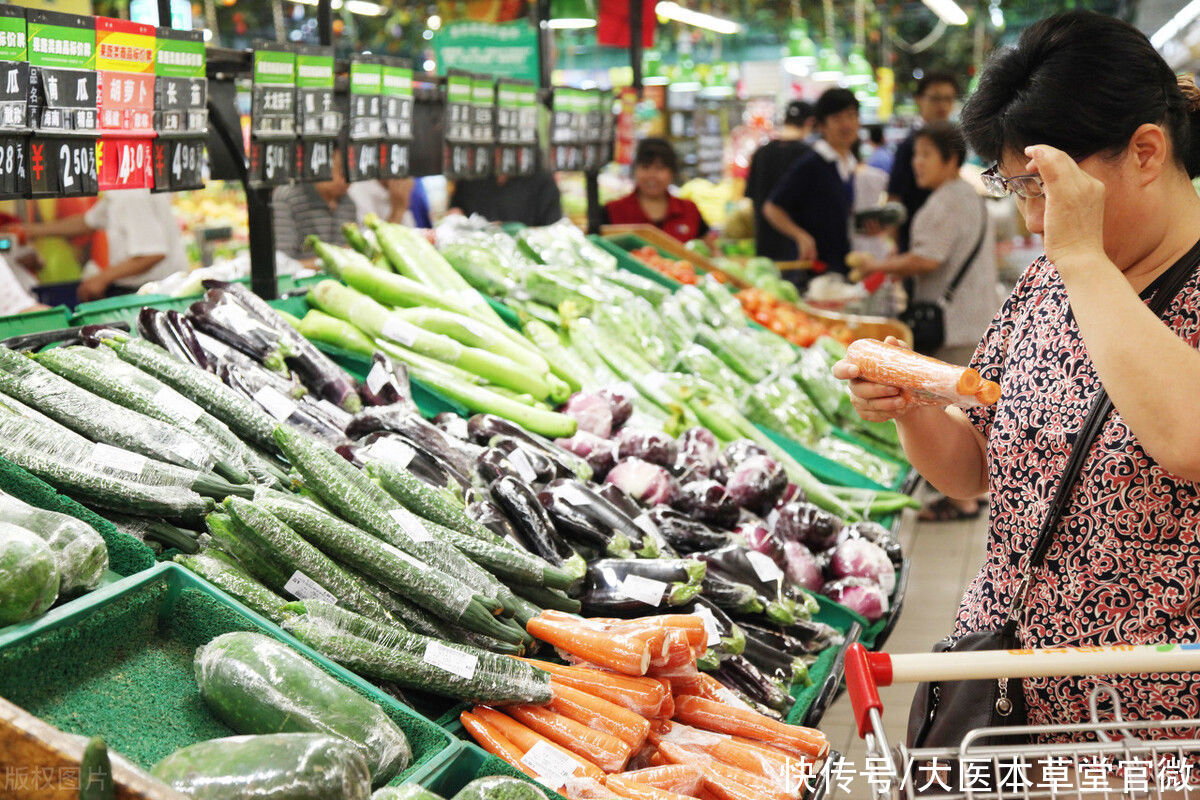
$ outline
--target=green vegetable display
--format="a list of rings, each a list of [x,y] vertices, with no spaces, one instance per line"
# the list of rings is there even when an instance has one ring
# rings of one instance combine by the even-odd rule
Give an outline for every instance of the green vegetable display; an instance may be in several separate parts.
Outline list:
[[[23,621],[44,613],[57,599],[59,588],[59,574],[54,553],[46,543],[33,532],[9,523],[0,522],[0,627]]]

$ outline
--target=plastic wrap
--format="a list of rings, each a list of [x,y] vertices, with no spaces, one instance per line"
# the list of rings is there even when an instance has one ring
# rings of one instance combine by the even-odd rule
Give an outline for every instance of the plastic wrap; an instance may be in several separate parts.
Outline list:
[[[999,386],[993,382],[982,380],[978,372],[972,368],[952,365],[902,347],[870,339],[862,339],[849,344],[846,359],[859,368],[859,377],[864,380],[896,387],[915,402],[921,404],[973,406],[993,404],[999,397]]]
[[[13,524],[33,532],[47,544],[54,554],[60,580],[58,590],[64,597],[97,587],[108,567],[108,554],[104,540],[96,530],[78,518],[65,514],[38,508],[0,491],[0,521]]]
[[[182,430],[111,402],[80,388],[31,360],[0,347],[0,390],[32,406],[88,438],[126,449],[163,461],[195,469],[207,470],[214,464],[213,457],[206,446]]]
[[[616,257],[589,241],[580,229],[568,220],[564,219],[547,226],[523,228],[516,237],[523,247],[536,256],[543,264],[552,265],[560,264],[577,266],[598,273],[613,272],[617,267]]]
[[[62,436],[70,439],[79,444],[89,444],[89,440],[37,410],[7,395],[0,393],[0,411],[7,411],[31,421],[39,423],[44,426],[55,430]]]
[[[491,704],[546,704],[552,697],[549,674],[527,663],[461,644],[449,643],[412,633],[400,627],[387,627],[319,600],[288,606],[299,612],[285,620],[284,628],[309,645],[359,674],[450,697]]]
[[[59,575],[54,553],[44,541],[31,531],[13,524],[0,522],[0,627],[16,623],[44,613],[57,599],[59,588]]]
[[[439,796],[416,784],[406,784],[401,786],[380,788],[373,793],[370,800],[443,800]]]
[[[288,602],[260,583],[230,558],[217,550],[206,549],[197,553],[176,555],[174,561],[234,597],[248,607],[277,624],[283,622],[283,608]]]
[[[775,789],[793,796],[804,786],[803,780],[812,773],[813,762],[796,756],[762,743],[757,743],[728,734],[711,732],[676,722],[667,722],[660,725],[658,741],[735,766],[769,782]]]
[[[150,772],[157,778],[193,800],[331,800],[368,800],[371,792],[369,770],[359,750],[340,738],[308,733],[287,733],[258,736],[236,736],[202,742],[176,751],[155,765]]]
[[[452,800],[546,800],[546,795],[533,784],[519,779],[502,776],[490,776],[473,780],[457,793]]]
[[[233,632],[218,636],[196,652],[195,673],[201,696],[215,714],[238,734],[319,733],[340,737],[361,750],[376,785],[385,783],[408,766],[412,756],[404,734],[379,706],[333,678],[291,648],[261,633]]]

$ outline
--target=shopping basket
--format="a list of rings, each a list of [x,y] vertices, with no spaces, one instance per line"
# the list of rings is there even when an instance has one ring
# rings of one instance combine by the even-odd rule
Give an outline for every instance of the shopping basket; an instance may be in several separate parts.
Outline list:
[[[1200,767],[1193,766],[1200,749],[1200,719],[1141,721],[1124,719],[1115,689],[1099,683],[1089,696],[1090,720],[1074,724],[985,727],[968,732],[959,747],[913,748],[891,746],[883,726],[883,706],[876,687],[895,683],[1059,676],[1091,676],[1200,671],[1200,644],[1180,644],[890,655],[869,652],[856,643],[846,653],[845,676],[858,733],[865,741],[867,750],[863,771],[827,777],[832,797],[882,798],[936,796],[945,800],[1075,799],[1140,798],[1193,800],[1200,797]],[[1063,743],[1030,744],[1031,737],[1067,734],[1080,740]],[[1153,739],[1147,737],[1165,729],[1188,738]]]

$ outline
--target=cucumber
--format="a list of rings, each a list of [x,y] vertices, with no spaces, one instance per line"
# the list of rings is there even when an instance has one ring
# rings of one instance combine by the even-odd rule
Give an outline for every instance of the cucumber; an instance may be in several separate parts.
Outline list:
[[[461,789],[451,800],[546,800],[546,795],[531,782],[504,776],[488,776],[475,779]]]
[[[406,784],[398,787],[383,787],[372,794],[371,800],[443,800],[441,797],[416,784]]]
[[[0,410],[40,424],[44,427],[53,430],[60,436],[70,440],[81,446],[91,446],[91,442],[55,420],[28,406],[0,392]]]
[[[0,523],[0,628],[43,614],[57,599],[59,588],[59,575],[53,551],[42,539],[27,529],[8,523]]]
[[[191,800],[230,800],[234,798],[269,798],[273,800],[368,800],[371,792],[370,776],[366,762],[357,748],[339,738],[309,733],[286,733],[257,736],[235,736],[201,742],[178,750],[153,766],[151,774]]]
[[[446,527],[475,537],[488,542],[496,542],[499,537],[466,515],[463,504],[452,498],[445,492],[428,485],[406,470],[372,459],[366,466],[366,471],[372,477],[378,480],[385,490],[404,506],[417,515]]]
[[[196,651],[195,674],[202,699],[218,718],[239,734],[318,733],[339,737],[359,749],[365,759],[375,785],[387,783],[410,764],[411,752],[405,735],[377,704],[340,682],[287,645],[260,633],[237,631],[220,635]]]
[[[287,610],[296,612],[286,619],[283,627],[302,641],[359,674],[455,698],[492,704],[521,703],[546,704],[551,698],[549,675],[527,663],[458,643],[447,643],[398,628],[388,628],[339,607],[317,601],[289,604]]]
[[[105,541],[96,530],[78,518],[65,514],[38,508],[0,491],[0,521],[13,524],[33,532],[46,543],[54,554],[60,579],[59,593],[65,596],[97,588],[108,566],[108,555]]]
[[[116,796],[111,763],[107,746],[103,738],[96,735],[88,741],[80,761],[79,774],[79,800],[115,800]]]
[[[252,576],[274,592],[280,593],[290,576],[277,562],[270,553],[263,552],[257,542],[244,539],[234,529],[232,517],[226,513],[212,512],[205,519],[205,524],[215,546],[231,557]]]
[[[159,460],[195,469],[208,470],[214,463],[208,447],[184,431],[90,393],[26,357],[0,346],[0,390],[28,404],[87,438],[132,451]]]
[[[300,576],[305,576],[334,598],[348,607],[376,620],[387,623],[395,622],[391,616],[358,579],[336,564],[271,513],[242,498],[228,498],[224,506],[232,518],[235,532],[251,541],[259,550],[270,554],[289,576],[284,588],[299,599],[303,599],[305,581]],[[286,589],[291,583],[301,583],[293,590]]]
[[[208,548],[192,554],[179,554],[174,557],[175,562],[221,589],[255,612],[277,624],[283,621],[283,608],[288,601],[276,594],[256,580],[229,556],[218,550]]]
[[[561,611],[567,613],[578,613],[582,607],[580,601],[570,597],[558,590],[529,585],[517,584],[514,588],[514,593],[525,600],[543,608]]]

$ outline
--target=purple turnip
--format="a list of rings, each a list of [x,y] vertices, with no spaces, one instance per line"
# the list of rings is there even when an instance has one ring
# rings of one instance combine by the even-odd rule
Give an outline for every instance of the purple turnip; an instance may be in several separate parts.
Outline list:
[[[605,482],[613,484],[644,505],[651,506],[671,502],[678,488],[675,479],[662,467],[637,458],[622,459],[614,466],[605,478]]]
[[[880,586],[867,578],[844,578],[825,584],[821,590],[821,594],[861,615],[871,622],[879,620],[887,611],[889,607],[888,601]]]

